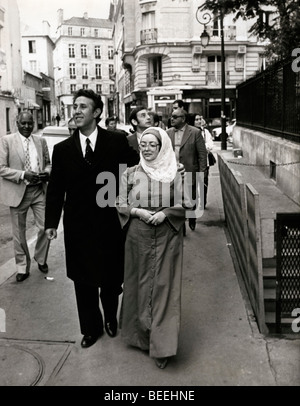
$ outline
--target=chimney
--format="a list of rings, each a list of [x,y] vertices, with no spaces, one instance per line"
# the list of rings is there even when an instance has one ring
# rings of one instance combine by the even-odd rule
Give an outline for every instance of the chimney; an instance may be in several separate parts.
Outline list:
[[[85,12],[83,17],[84,19],[88,19],[88,14],[89,13]]]
[[[58,9],[57,13],[58,17],[58,27],[62,25],[63,21],[63,9]]]
[[[43,21],[43,33],[45,36],[49,36],[50,38],[50,25],[48,21],[44,20]]]

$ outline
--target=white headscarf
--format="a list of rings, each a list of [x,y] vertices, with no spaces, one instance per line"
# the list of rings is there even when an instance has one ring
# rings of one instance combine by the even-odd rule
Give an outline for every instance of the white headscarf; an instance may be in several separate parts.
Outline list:
[[[177,165],[175,153],[172,146],[171,140],[166,131],[159,127],[150,127],[143,132],[141,138],[141,142],[144,134],[152,134],[156,136],[161,143],[161,147],[159,152],[157,156],[154,160],[150,161],[145,160],[141,151],[140,154],[140,163],[142,167],[148,176],[153,179],[160,182],[166,183],[170,183],[175,179],[177,172]]]

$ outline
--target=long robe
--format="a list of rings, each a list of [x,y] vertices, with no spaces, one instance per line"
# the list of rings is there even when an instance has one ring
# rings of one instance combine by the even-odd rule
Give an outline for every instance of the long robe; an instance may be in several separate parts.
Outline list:
[[[116,204],[122,228],[127,230],[125,246],[125,270],[120,323],[122,338],[130,345],[135,346],[143,350],[149,350],[150,357],[159,358],[173,356],[177,353],[180,324],[181,304],[181,286],[183,255],[183,226],[185,219],[185,209],[179,204],[175,207],[169,207],[156,204],[153,207],[153,203],[162,202],[162,186],[159,182],[151,181],[144,172],[145,185],[136,182],[136,174],[143,172],[142,166],[138,165],[125,171],[121,181],[121,189],[128,196],[119,197]],[[137,218],[129,217],[132,207],[144,208],[155,211],[163,211],[166,216],[165,222],[157,226],[149,225]],[[172,206],[174,183],[169,186]],[[141,196],[141,190],[148,193],[144,202]],[[139,202],[135,197],[141,198]],[[177,186],[181,182],[175,182]]]

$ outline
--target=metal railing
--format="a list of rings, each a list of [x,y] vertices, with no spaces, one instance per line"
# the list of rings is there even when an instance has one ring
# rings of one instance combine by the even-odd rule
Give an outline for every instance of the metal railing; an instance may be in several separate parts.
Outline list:
[[[300,72],[292,71],[292,60],[280,61],[254,77],[237,86],[237,124],[256,130],[264,132],[300,143]]]
[[[291,315],[294,309],[300,308],[300,213],[277,213],[276,222],[276,332],[281,334],[281,320],[284,318],[291,318]]]
[[[141,30],[140,35],[141,33],[141,43],[142,45],[147,44],[157,43],[157,35],[158,33],[156,28],[152,28],[154,29],[149,29]]]
[[[206,84],[209,86],[213,86],[220,87],[221,85],[221,72],[213,71],[208,71],[206,74]],[[229,85],[229,71],[225,72],[225,81],[226,85]]]
[[[158,73],[160,74],[147,74],[147,87],[153,87],[162,86],[163,84],[162,77],[162,73]]]

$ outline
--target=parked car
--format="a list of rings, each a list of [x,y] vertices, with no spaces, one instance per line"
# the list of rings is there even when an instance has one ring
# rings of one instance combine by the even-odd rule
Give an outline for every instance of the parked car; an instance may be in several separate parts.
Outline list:
[[[221,118],[215,118],[207,120],[207,128],[212,135],[214,129],[221,126]]]
[[[64,140],[70,136],[69,131],[67,126],[60,126],[62,127],[54,126],[46,126],[42,131],[42,132],[41,136],[45,138],[47,142],[48,147],[50,156],[50,158],[52,157],[53,149],[54,145]]]
[[[221,140],[221,136],[222,128],[221,126],[219,127],[215,127],[211,132],[213,139],[213,140],[217,141]],[[236,123],[236,119],[234,119],[229,122],[226,123],[226,128],[227,137],[232,137],[233,129]]]

